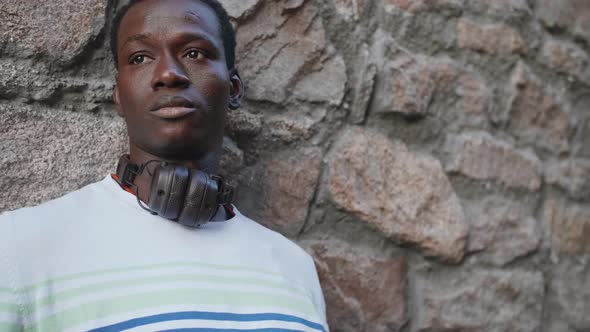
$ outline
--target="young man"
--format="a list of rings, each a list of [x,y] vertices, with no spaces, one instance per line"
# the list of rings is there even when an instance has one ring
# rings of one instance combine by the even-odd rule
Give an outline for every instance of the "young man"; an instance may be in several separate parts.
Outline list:
[[[234,65],[235,37],[226,13],[216,0],[137,0],[121,10],[114,23],[113,51],[118,72],[114,98],[118,114],[126,120],[130,143],[129,155],[121,158],[117,173],[68,195],[33,208],[22,209],[0,215],[0,331],[118,331],[122,330],[261,331],[327,331],[324,302],[312,259],[292,242],[244,217],[228,203],[231,196],[217,176],[226,110],[239,107],[243,87]]]

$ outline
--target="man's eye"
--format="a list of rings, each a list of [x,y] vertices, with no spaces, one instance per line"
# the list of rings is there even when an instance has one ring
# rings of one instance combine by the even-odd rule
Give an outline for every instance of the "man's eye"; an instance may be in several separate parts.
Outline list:
[[[204,55],[203,53],[197,50],[191,50],[185,54],[185,58],[186,57],[190,59],[198,59]]]
[[[144,62],[146,58],[144,55],[136,55],[130,59],[130,63],[136,65],[138,65]]]

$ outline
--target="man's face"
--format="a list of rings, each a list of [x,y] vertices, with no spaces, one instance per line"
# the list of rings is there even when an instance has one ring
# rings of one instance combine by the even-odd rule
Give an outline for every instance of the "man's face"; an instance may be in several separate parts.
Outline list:
[[[131,146],[158,157],[168,159],[197,159],[218,148],[222,141],[225,116],[230,96],[236,83],[230,76],[225,59],[225,53],[218,19],[211,8],[195,0],[147,0],[138,3],[131,8],[122,20],[117,37],[118,51],[118,75],[114,98],[118,113],[126,119]]]

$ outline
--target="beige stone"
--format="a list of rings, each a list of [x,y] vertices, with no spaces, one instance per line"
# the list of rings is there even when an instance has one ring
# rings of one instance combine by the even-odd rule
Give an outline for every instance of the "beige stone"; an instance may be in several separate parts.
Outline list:
[[[509,187],[528,189],[532,191],[540,190],[541,184],[541,164],[537,156],[531,150],[517,150],[508,143],[494,138],[485,132],[470,132],[455,136],[448,135],[446,149],[449,155],[446,167],[448,171],[460,173],[468,177],[478,180],[492,180],[497,181]]]
[[[311,247],[311,252],[314,258],[326,300],[327,313],[329,326],[332,331],[362,331],[385,332],[399,331],[406,321],[406,301],[405,297],[407,266],[405,257],[389,258],[378,258],[359,252],[347,244],[331,242],[327,244],[317,244]]]
[[[463,257],[467,232],[467,228],[461,206],[438,160],[428,156],[423,156],[411,153],[404,144],[392,142],[382,135],[371,133],[359,128],[345,130],[335,144],[328,162],[328,187],[334,202],[343,209],[358,217],[381,232],[385,236],[403,244],[409,244],[416,247],[426,255],[435,257],[443,261],[455,263],[460,262]]]
[[[505,25],[493,24],[487,24],[483,25],[462,17],[457,24],[457,42],[459,47],[478,51],[494,55],[497,54],[527,54],[527,47],[525,42],[519,33],[515,30]]]

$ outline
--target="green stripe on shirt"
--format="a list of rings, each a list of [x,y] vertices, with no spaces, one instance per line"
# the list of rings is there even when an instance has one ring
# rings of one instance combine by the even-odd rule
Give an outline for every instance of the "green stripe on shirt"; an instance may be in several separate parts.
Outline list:
[[[307,316],[312,316],[315,312],[313,305],[308,302],[294,299],[286,296],[273,294],[264,294],[252,292],[232,292],[215,290],[189,289],[183,289],[149,292],[141,294],[129,295],[101,300],[91,303],[81,304],[38,320],[32,325],[27,327],[26,331],[65,329],[73,327],[89,321],[105,318],[111,315],[117,315],[132,311],[170,305],[223,305],[237,307],[269,307],[280,308],[301,313]]]

